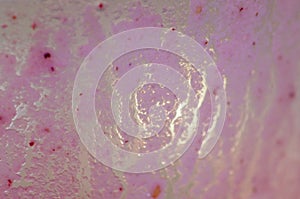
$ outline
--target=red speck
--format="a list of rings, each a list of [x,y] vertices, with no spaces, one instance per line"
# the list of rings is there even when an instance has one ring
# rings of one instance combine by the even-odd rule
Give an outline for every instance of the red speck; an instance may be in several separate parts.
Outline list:
[[[116,65],[115,70],[118,71],[119,69],[118,65],[117,67]]]
[[[121,187],[119,187],[119,191],[123,191],[123,188]]]
[[[50,129],[48,128],[44,128],[45,133],[46,132],[50,132]]]
[[[213,95],[215,95],[216,97],[217,93],[217,89],[215,88],[213,91]]]
[[[276,145],[281,146],[283,145],[283,141],[281,139],[277,139],[279,140],[276,140]]]
[[[36,23],[33,23],[31,26],[33,30],[35,30],[37,26]]]
[[[0,115],[0,121],[4,120],[3,119],[2,115],[1,117]]]
[[[241,12],[245,9],[242,7],[238,10]]]
[[[240,160],[240,164],[243,164],[244,163],[244,159],[242,157]]]
[[[257,189],[254,185],[254,187],[252,187],[252,191],[253,193],[257,193]]]
[[[128,143],[130,141],[126,140],[125,139],[124,143]]]
[[[255,40],[253,43],[252,41],[252,45],[255,46],[256,44]]]
[[[14,20],[17,18],[16,15],[13,15],[12,18]]]
[[[173,28],[170,30],[174,31],[177,29]]]
[[[52,67],[49,69],[53,72],[56,70],[54,69],[56,68]]]
[[[55,152],[55,149],[53,147],[52,151]]]
[[[151,195],[151,197],[155,199],[156,198],[160,195],[161,192],[161,188],[158,184],[153,191]]]
[[[83,94],[84,93],[80,93],[79,96],[82,96]]]
[[[51,57],[51,54],[48,52],[44,54],[44,58],[46,59]]]
[[[129,63],[129,66],[133,65],[131,64],[133,63]]]
[[[295,98],[295,92],[291,91],[289,94],[289,98],[291,99]]]
[[[3,24],[2,27],[3,29],[9,27],[5,24]]]
[[[29,141],[29,146],[33,147],[32,146],[36,143],[33,141],[32,141],[30,143]]]
[[[255,16],[259,16],[257,15],[260,13],[256,12]]]
[[[98,5],[99,9],[103,9],[104,6],[103,3],[101,3]]]
[[[208,43],[208,41],[205,41],[204,44],[207,45]]]
[[[8,186],[10,187],[12,184],[12,180],[10,179],[8,179]]]

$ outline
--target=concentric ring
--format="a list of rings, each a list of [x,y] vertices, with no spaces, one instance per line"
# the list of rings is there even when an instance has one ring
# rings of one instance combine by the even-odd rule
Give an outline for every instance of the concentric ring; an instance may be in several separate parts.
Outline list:
[[[126,172],[135,173],[140,173],[149,172],[163,168],[175,161],[189,148],[197,132],[198,124],[198,112],[190,112],[184,115],[185,119],[190,120],[190,124],[183,126],[186,139],[184,143],[178,144],[171,143],[167,146],[157,151],[146,153],[135,153],[123,150],[112,143],[104,134],[98,121],[95,108],[95,94],[98,83],[104,72],[110,64],[119,57],[132,51],[146,49],[159,49],[174,53],[190,62],[204,78],[205,84],[210,94],[211,105],[211,110],[212,114],[209,128],[203,140],[199,152],[200,158],[205,157],[212,149],[218,140],[224,124],[226,112],[226,94],[223,85],[222,78],[213,60],[201,45],[191,38],[179,32],[163,28],[149,27],[134,29],[119,33],[107,39],[94,48],[84,60],[79,69],[75,79],[72,97],[72,108],[73,116],[76,128],[82,142],[94,157],[104,164],[114,169]],[[197,104],[189,105],[194,100],[190,100],[188,106],[193,106]],[[187,109],[190,110],[199,110],[197,109]]]

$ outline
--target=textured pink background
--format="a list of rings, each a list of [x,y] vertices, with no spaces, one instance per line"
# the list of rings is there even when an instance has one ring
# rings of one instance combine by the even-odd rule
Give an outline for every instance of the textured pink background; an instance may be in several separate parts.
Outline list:
[[[25,1],[1,1],[0,2],[0,145],[0,198],[129,198],[133,199],[156,198],[188,199],[193,198],[264,198],[299,198],[300,176],[300,99],[300,63],[299,59],[300,45],[300,1],[295,0],[243,1],[145,1],[69,1],[65,0]],[[104,166],[90,155],[81,143],[74,126],[71,109],[71,97],[74,78],[82,61],[92,48],[109,36],[124,30],[147,26],[174,28],[194,38],[205,47],[215,60],[226,82],[226,90],[228,97],[228,112],[226,122],[220,140],[206,159],[197,159],[199,143],[195,142],[183,157],[168,168],[148,174],[129,174],[116,171]],[[131,62],[129,57],[127,62],[121,62],[113,73],[118,73]],[[199,37],[201,31],[206,37]],[[154,57],[148,56],[145,60],[150,60]],[[47,52],[52,56],[44,57]]]

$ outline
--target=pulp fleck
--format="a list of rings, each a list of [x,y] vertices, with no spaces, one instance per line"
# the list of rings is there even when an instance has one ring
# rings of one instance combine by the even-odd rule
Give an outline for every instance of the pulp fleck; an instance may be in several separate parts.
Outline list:
[[[200,14],[202,11],[202,7],[201,6],[197,6],[196,9],[196,14]]]
[[[151,197],[155,199],[156,198],[160,195],[161,191],[161,188],[158,184],[153,191]]]

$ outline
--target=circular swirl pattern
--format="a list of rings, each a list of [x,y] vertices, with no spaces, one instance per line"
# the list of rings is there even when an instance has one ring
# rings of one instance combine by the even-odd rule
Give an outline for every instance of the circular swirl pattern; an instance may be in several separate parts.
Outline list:
[[[203,140],[199,152],[199,157],[203,158],[210,152],[216,143],[223,128],[226,112],[226,95],[223,85],[222,78],[213,60],[201,45],[191,38],[179,32],[163,28],[148,27],[129,30],[116,34],[96,46],[84,60],[76,76],[73,89],[72,104],[73,116],[76,128],[82,142],[93,156],[104,164],[114,169],[126,172],[137,173],[149,172],[163,168],[175,161],[187,150],[193,141],[198,130],[200,114],[200,108],[207,90],[210,94],[211,106],[211,118],[209,127]],[[166,127],[166,121],[168,121],[168,129],[172,135],[171,141],[166,145],[158,150],[145,153],[139,153],[127,151],[113,144],[104,133],[98,120],[95,108],[95,95],[98,83],[106,69],[119,57],[133,51],[143,49],[159,49],[173,53],[183,58],[193,65],[202,77],[204,85],[200,92],[195,92],[189,80],[171,67],[162,64],[154,63],[140,65],[127,72],[115,85],[111,99],[111,110],[115,121],[118,127],[129,135],[141,139],[147,139],[155,135]],[[152,105],[148,111],[149,123],[140,124],[133,120],[129,110],[131,98],[138,88],[151,83],[165,86],[174,93],[178,101],[174,117],[170,118],[167,111],[159,104]]]

